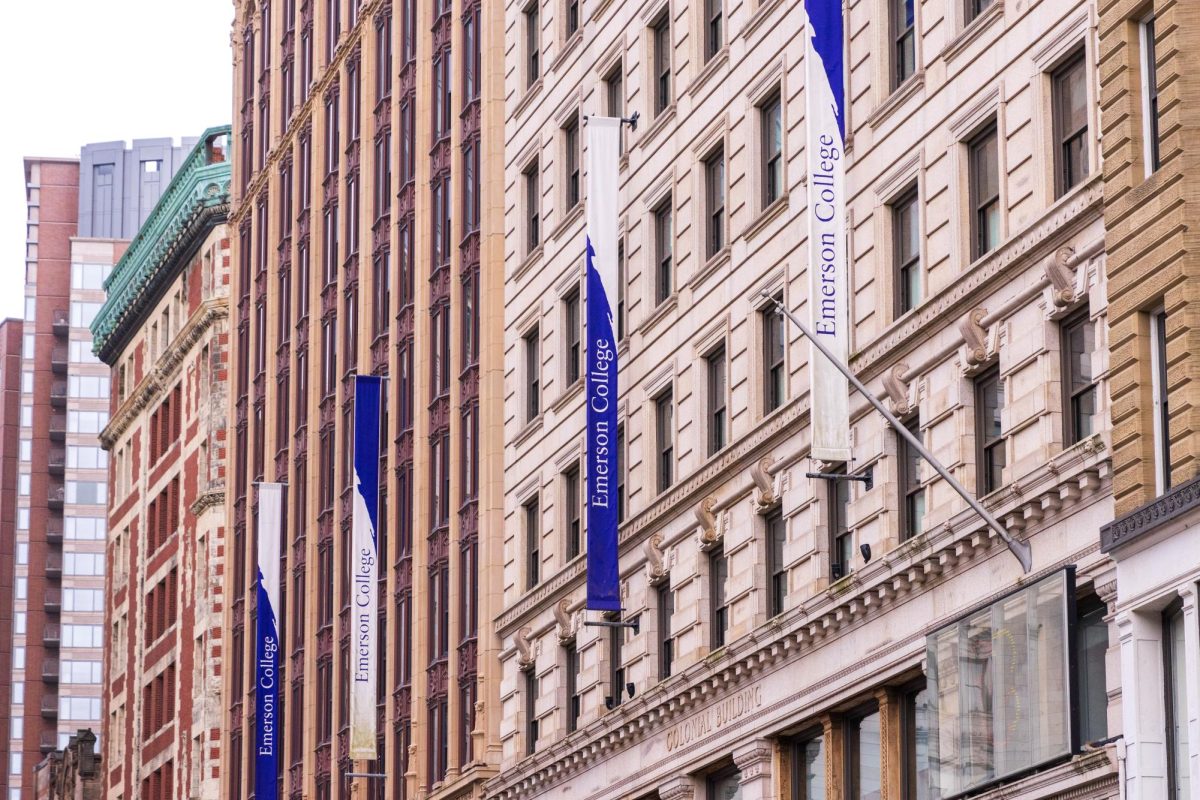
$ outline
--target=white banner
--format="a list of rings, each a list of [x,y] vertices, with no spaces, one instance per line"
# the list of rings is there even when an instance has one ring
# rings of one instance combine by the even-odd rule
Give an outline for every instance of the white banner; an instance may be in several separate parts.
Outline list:
[[[357,760],[373,760],[377,758],[377,692],[379,648],[378,635],[378,579],[379,573],[377,539],[380,431],[381,378],[373,376],[357,376],[355,380],[353,461],[354,477],[352,520],[351,590],[353,611],[351,621],[353,646],[348,678],[351,682],[349,758]]]
[[[849,305],[845,183],[845,102],[843,57],[844,23],[841,0],[804,0],[809,22],[805,38],[809,236],[809,306],[812,332],[844,363],[848,361],[849,339]],[[810,344],[812,458],[830,462],[849,461],[849,382],[834,365]]]
[[[258,487],[257,562],[258,584],[257,593],[255,665],[255,695],[256,717],[254,750],[255,756],[255,796],[270,800],[277,797],[277,779],[279,774],[281,735],[278,724],[279,698],[279,673],[281,646],[278,615],[280,608],[280,560],[282,529],[282,500],[284,485],[277,483],[260,483]]]

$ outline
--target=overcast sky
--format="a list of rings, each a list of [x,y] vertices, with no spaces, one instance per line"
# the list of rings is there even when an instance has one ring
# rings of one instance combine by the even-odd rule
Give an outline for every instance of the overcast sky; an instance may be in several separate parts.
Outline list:
[[[232,120],[230,31],[233,9],[232,0],[59,0],[44,2],[6,4],[4,25],[0,25],[0,107],[8,122],[0,126],[0,318],[23,313],[25,232],[26,217],[23,160],[26,155],[76,157],[85,143],[142,138],[196,136],[209,126],[228,123]]]

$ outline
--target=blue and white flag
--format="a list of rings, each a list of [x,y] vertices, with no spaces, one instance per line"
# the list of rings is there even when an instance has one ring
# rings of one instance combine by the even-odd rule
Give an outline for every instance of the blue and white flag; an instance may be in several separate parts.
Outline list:
[[[377,672],[379,652],[378,629],[378,544],[377,539],[380,433],[381,377],[358,375],[355,379],[354,408],[352,547],[351,561],[353,653],[350,666],[350,759],[373,760],[377,758],[376,738]]]
[[[270,800],[277,798],[281,740],[279,726],[279,666],[281,647],[277,615],[280,607],[280,561],[282,526],[282,498],[284,486],[278,483],[259,483],[258,489],[257,550],[257,584],[255,670],[256,679],[255,704],[256,717],[255,734],[255,797]]]
[[[806,36],[806,94],[809,233],[809,305],[812,331],[843,363],[848,360],[849,336],[848,264],[846,238],[845,155],[846,108],[844,64],[844,21],[842,0],[804,0],[808,21]],[[849,382],[837,367],[810,345],[812,457],[824,461],[848,461],[850,457],[849,432]]]
[[[618,548],[618,474],[617,419],[618,381],[616,314],[618,299],[618,170],[621,118],[591,116],[587,124],[586,325],[587,479],[587,608],[591,610],[620,611]]]

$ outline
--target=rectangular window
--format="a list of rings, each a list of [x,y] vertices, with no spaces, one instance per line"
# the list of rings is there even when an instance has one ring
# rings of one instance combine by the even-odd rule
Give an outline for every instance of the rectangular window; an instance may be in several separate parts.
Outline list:
[[[971,253],[972,260],[978,259],[995,249],[1000,243],[1001,229],[998,136],[996,125],[992,124],[968,144],[972,244]]]
[[[893,231],[893,247],[894,281],[896,287],[894,315],[898,318],[914,308],[921,302],[921,276],[918,190],[916,185],[891,205],[891,212]]]
[[[525,520],[526,548],[527,553],[526,564],[526,588],[531,589],[538,585],[540,578],[541,557],[540,552],[541,535],[540,524],[540,511],[538,499],[536,497],[526,502],[523,507]]]
[[[580,300],[580,295],[578,289],[574,289],[568,294],[563,303],[566,386],[571,386],[581,378],[582,374],[581,368],[582,362]]]
[[[783,192],[783,132],[781,94],[776,93],[759,106],[762,156],[762,208],[768,208],[781,197]]]
[[[526,755],[532,754],[536,751],[539,734],[539,726],[537,716],[538,679],[532,667],[524,672],[524,693],[526,726],[525,739]]]
[[[580,186],[581,175],[580,170],[581,159],[580,154],[579,120],[575,115],[563,129],[563,135],[565,155],[565,161],[566,209],[573,209],[581,200]]]
[[[674,613],[674,593],[670,586],[669,577],[656,587],[656,608],[658,631],[658,638],[660,642],[658,673],[659,680],[664,680],[672,675],[674,656],[674,641],[672,631],[672,617]]]
[[[915,0],[891,0],[891,16],[893,51],[893,65],[892,88],[897,88],[916,73],[915,38],[915,17],[914,12]]]
[[[975,384],[976,418],[976,454],[979,495],[986,495],[999,488],[1003,482],[1003,471],[1006,465],[1005,442],[1002,433],[1002,413],[1004,405],[1004,384],[997,365],[989,369],[977,378]]]
[[[1186,651],[1186,621],[1181,601],[1177,600],[1164,612],[1163,629],[1167,723],[1166,727],[1167,739],[1168,796],[1169,800],[1184,800],[1190,796],[1190,771],[1189,714],[1187,693],[1188,671]]]
[[[535,1],[524,9],[525,36],[526,40],[526,84],[529,88],[540,79],[540,35],[539,6],[540,0]]]
[[[922,533],[925,510],[925,491],[921,481],[921,455],[904,438],[897,436],[898,475],[902,509],[900,539],[905,541]],[[903,422],[906,429],[919,441],[922,437],[919,416],[915,415]]]
[[[706,216],[706,234],[705,238],[706,256],[710,259],[725,247],[725,159],[723,149],[718,149],[705,160],[704,165]]]
[[[790,750],[790,762],[791,791],[786,800],[826,800],[826,774],[824,736],[820,731],[792,743]]]
[[[579,0],[566,0],[566,33],[568,37],[574,34],[579,28]]]
[[[965,0],[965,22],[969,24],[973,21],[988,8],[989,8],[995,0]]]
[[[617,291],[617,337],[619,341],[624,341],[626,334],[626,278],[625,245],[623,238],[618,241],[617,258],[618,284]]]
[[[619,523],[625,521],[627,514],[626,476],[625,431],[624,425],[618,425],[616,449],[617,467],[617,515]]]
[[[905,690],[901,699],[901,733],[903,796],[904,800],[927,800],[930,796],[929,729],[927,693],[923,685]]]
[[[876,798],[882,795],[882,741],[881,718],[877,708],[866,713],[847,719],[845,726],[845,776],[846,796],[852,798]]]
[[[723,34],[723,0],[704,0],[705,32],[705,61],[711,60],[721,49],[724,43]]]
[[[669,388],[655,398],[655,419],[657,467],[656,474],[657,479],[656,484],[658,493],[666,491],[672,484],[674,475],[673,453],[674,435],[673,412],[673,391]]]
[[[1145,172],[1148,175],[1158,170],[1161,165],[1161,148],[1159,106],[1159,89],[1157,79],[1157,60],[1156,19],[1152,15],[1141,22],[1139,32],[1141,55],[1141,82],[1144,149]]]
[[[540,184],[538,163],[536,160],[523,171],[523,180],[525,185],[526,221],[526,252],[533,252],[540,244]]]
[[[582,550],[582,522],[581,483],[579,466],[574,466],[563,475],[564,501],[564,513],[566,529],[566,555],[568,560],[578,557]]]
[[[710,631],[710,649],[715,650],[725,645],[728,622],[728,606],[726,596],[726,583],[728,576],[728,563],[722,548],[718,547],[710,551],[708,558],[709,597],[711,630]]]
[[[619,63],[604,79],[605,87],[606,111],[609,116],[623,118],[625,106],[622,65]],[[619,153],[624,154],[624,131],[622,125],[619,144]]]
[[[523,336],[523,343],[525,354],[526,392],[526,422],[532,421],[540,415],[540,355],[539,328],[535,327]]]
[[[705,780],[705,800],[739,800],[742,795],[741,787],[742,775],[735,767],[730,766],[707,776]]]
[[[1068,612],[1074,589],[1074,571],[1067,569],[1018,590],[928,635],[926,658],[929,728],[929,767],[935,796],[959,795],[1007,779],[1069,754],[1072,750],[1071,695]]]
[[[621,705],[625,691],[625,671],[623,661],[624,627],[611,627],[609,631],[609,683],[610,693],[607,704],[610,709]]]
[[[654,115],[657,116],[665,111],[672,101],[671,92],[671,41],[669,12],[664,12],[651,27],[652,45],[653,89]]]
[[[673,291],[673,245],[672,202],[670,197],[653,211],[656,264],[654,286],[655,305],[665,302]]]
[[[1074,659],[1079,696],[1077,704],[1078,741],[1083,744],[1104,740],[1108,737],[1107,714],[1108,707],[1106,669],[1105,663],[1108,646],[1108,624],[1105,619],[1107,608],[1094,594],[1076,600]]]
[[[1053,124],[1056,152],[1056,197],[1060,197],[1081,182],[1089,174],[1088,143],[1088,117],[1087,78],[1085,54],[1082,49],[1052,75]]]
[[[825,479],[828,508],[827,521],[830,539],[831,579],[837,580],[849,574],[853,568],[853,533],[849,526],[850,481],[843,479]],[[843,473],[847,465],[839,464],[830,470],[834,473]]]
[[[768,590],[768,600],[767,617],[775,617],[785,610],[788,585],[788,574],[785,550],[787,541],[787,526],[781,508],[776,508],[765,519]]]
[[[724,344],[706,356],[708,420],[708,455],[712,456],[726,446],[727,440],[727,375],[726,352]]]
[[[567,704],[566,712],[567,716],[567,733],[577,730],[581,712],[581,697],[578,690],[579,657],[576,645],[573,641],[564,646],[564,656],[565,684]]]
[[[1156,463],[1155,464],[1157,489],[1159,494],[1166,492],[1172,486],[1171,469],[1171,435],[1167,363],[1167,314],[1161,307],[1150,315],[1152,382],[1153,401],[1152,406]]]
[[[785,364],[786,344],[785,319],[773,301],[760,312],[763,336],[763,392],[764,414],[769,414],[782,406],[786,399],[786,368]],[[773,299],[778,302],[782,302],[782,294],[777,294]]]
[[[1092,354],[1094,349],[1095,327],[1088,310],[1084,310],[1063,322],[1061,329],[1063,369],[1065,445],[1070,446],[1093,434],[1096,409],[1096,391],[1092,369]]]

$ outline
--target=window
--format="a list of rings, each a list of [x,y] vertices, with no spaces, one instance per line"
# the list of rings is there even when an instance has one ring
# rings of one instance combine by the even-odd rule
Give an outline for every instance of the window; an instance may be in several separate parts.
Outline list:
[[[921,302],[921,275],[918,191],[915,185],[892,205],[894,282],[896,287],[894,316],[898,318],[914,308]]]
[[[108,276],[112,268],[111,266],[99,264],[89,264],[77,263],[72,265],[71,284],[72,289],[99,290],[103,289],[103,282]],[[143,162],[143,165],[160,163],[156,162]]]
[[[901,541],[905,541],[922,533],[925,510],[925,491],[921,481],[921,457],[917,450],[902,437],[897,436],[898,478],[902,508],[900,535]],[[920,441],[922,436],[919,416],[915,415],[903,422],[908,432]]]
[[[524,9],[525,34],[526,38],[526,84],[529,88],[540,79],[540,53],[539,38],[540,34],[539,7],[540,0],[536,0]]]
[[[526,548],[527,552],[526,567],[526,589],[533,589],[540,581],[540,567],[541,563],[540,546],[541,537],[540,524],[540,512],[538,499],[535,497],[525,503],[523,507],[525,520]]]
[[[581,198],[580,187],[580,151],[579,120],[578,116],[574,116],[563,129],[563,137],[565,153],[565,180],[566,192],[565,199],[567,210],[572,209],[579,204]]]
[[[567,722],[566,728],[569,733],[576,731],[581,713],[581,697],[578,690],[579,656],[576,645],[573,641],[564,646],[564,662]]]
[[[655,398],[655,419],[657,467],[657,477],[656,486],[659,493],[666,491],[673,484],[673,437],[674,433],[673,416],[673,390],[667,389]]]
[[[68,648],[99,648],[103,646],[102,625],[94,625],[64,624],[61,629],[62,646]]]
[[[826,774],[824,736],[820,730],[791,743],[790,751],[791,792],[787,800],[826,800]]]
[[[850,798],[876,798],[882,795],[882,757],[881,718],[877,707],[848,719],[845,725],[845,744],[846,796]]]
[[[994,123],[968,144],[969,158],[969,172],[972,246],[971,251],[972,261],[980,258],[996,248],[1000,241],[1000,188],[997,130]]]
[[[568,37],[579,30],[579,0],[566,0],[566,33]]]
[[[1161,307],[1150,314],[1152,382],[1153,401],[1152,406],[1156,464],[1155,463],[1157,491],[1161,494],[1171,488],[1171,437],[1167,363],[1167,314]]]
[[[101,307],[104,303],[96,302],[72,301],[70,307],[70,323],[71,327],[90,327]]]
[[[609,683],[610,693],[607,704],[609,708],[615,708],[621,704],[625,690],[625,670],[623,664],[624,627],[617,626],[609,628]]]
[[[893,60],[892,88],[897,88],[916,73],[914,0],[891,0],[891,13]]]
[[[781,97],[780,93],[775,93],[759,106],[762,145],[762,205],[764,209],[770,206],[782,196],[783,188],[783,130]]]
[[[580,295],[577,287],[569,293],[563,303],[566,386],[572,386],[582,377],[581,362],[581,336]]]
[[[708,558],[709,597],[710,603],[710,649],[715,650],[725,645],[728,622],[728,606],[726,598],[726,582],[728,575],[728,563],[721,546],[710,551]]]
[[[618,522],[624,522],[627,514],[626,471],[625,466],[626,462],[625,445],[625,428],[623,424],[618,425],[616,446],[617,452],[617,512]]]
[[[566,553],[567,561],[576,557],[581,553],[582,540],[581,489],[580,471],[578,466],[574,466],[563,475],[564,498],[564,512],[566,531]]]
[[[74,504],[101,505],[106,504],[106,482],[88,481],[74,481],[68,480],[66,484],[66,502]]]
[[[976,415],[976,453],[979,491],[980,495],[990,494],[1003,484],[1003,471],[1006,464],[1005,444],[1002,434],[1002,412],[1004,405],[1004,384],[997,365],[985,371],[975,382]]]
[[[1187,695],[1188,670],[1186,652],[1186,622],[1181,600],[1177,599],[1164,613],[1163,622],[1167,725],[1168,800],[1183,800],[1190,797],[1190,760]]]
[[[531,667],[524,672],[524,692],[526,727],[525,746],[527,755],[532,754],[536,751],[539,734],[539,728],[536,709],[538,690],[538,680],[533,668]]]
[[[708,455],[712,456],[725,447],[727,440],[727,370],[725,346],[723,344],[706,357],[708,420]]]
[[[831,569],[831,579],[837,580],[851,573],[853,565],[853,533],[850,529],[848,521],[850,496],[850,482],[844,479],[826,478],[826,498],[828,502],[828,514],[827,521],[830,539]],[[831,469],[832,473],[844,473],[845,464],[840,464]]]
[[[785,551],[787,540],[787,527],[781,508],[776,508],[766,518],[766,560],[768,583],[768,600],[767,617],[774,617],[785,610],[788,585],[788,574]]]
[[[1074,593],[1074,572],[1068,568],[1020,589],[930,634],[927,640],[928,719],[930,724],[929,765],[934,796],[949,796],[976,790],[1069,754],[1072,748],[1071,701],[1069,662],[1068,600]]]
[[[1079,694],[1077,707],[1079,735],[1078,740],[1082,744],[1104,740],[1108,737],[1107,714],[1108,701],[1107,697],[1105,661],[1108,644],[1108,624],[1104,618],[1107,612],[1105,605],[1093,594],[1076,600],[1076,627],[1074,660]]]
[[[658,673],[659,680],[664,680],[672,675],[674,656],[675,650],[672,629],[672,618],[675,611],[675,604],[674,593],[667,578],[655,588],[656,597],[657,631],[660,643]]]
[[[728,767],[707,776],[705,782],[706,793],[705,800],[739,800],[742,796],[741,786],[742,774],[734,767]]]
[[[78,553],[68,552],[63,555],[63,574],[70,576],[92,576],[96,577],[104,575],[104,553]]]
[[[966,11],[965,22],[968,24],[973,21],[988,8],[993,4],[994,0],[965,0]]]
[[[1056,197],[1060,197],[1082,181],[1089,173],[1088,144],[1088,110],[1086,62],[1084,53],[1081,49],[1077,54],[1055,72],[1052,78],[1053,125],[1056,151],[1056,170],[1055,183]]]
[[[106,520],[102,517],[69,517],[64,518],[64,535],[67,540],[104,540],[106,533]]]
[[[525,354],[526,388],[526,418],[528,422],[537,418],[541,412],[540,405],[540,365],[539,330],[536,326],[522,338]]]
[[[623,73],[622,66],[619,62],[616,67],[605,77],[604,82],[605,86],[606,112],[609,116],[623,118],[625,105],[623,83]],[[622,125],[619,142],[619,153],[624,154],[624,131]]]
[[[764,414],[769,414],[782,406],[786,398],[786,370],[785,366],[786,338],[785,319],[774,302],[782,302],[782,293],[775,295],[773,302],[764,307],[760,313],[763,335],[763,392]]]
[[[705,160],[704,168],[706,214],[707,218],[706,222],[705,251],[708,258],[715,256],[725,245],[725,161],[723,149],[718,149]]]
[[[625,245],[623,238],[618,241],[617,262],[618,279],[617,296],[617,337],[620,342],[626,338],[626,278]]]
[[[67,588],[62,591],[62,607],[63,611],[84,612],[104,612],[103,590],[97,589],[77,589]]]
[[[534,160],[531,165],[527,167],[523,173],[525,188],[526,216],[527,216],[526,237],[527,252],[532,252],[540,245],[540,186],[538,162]]]
[[[671,103],[671,45],[669,13],[665,11],[651,27],[653,79],[653,107],[655,116],[664,112]]]
[[[1094,348],[1095,327],[1087,309],[1063,322],[1062,326],[1064,406],[1065,444],[1069,447],[1094,433],[1094,421],[1096,410],[1096,388],[1093,382],[1092,355]]]
[[[723,0],[704,0],[705,34],[705,61],[711,60],[721,49],[723,45]]]
[[[1156,19],[1151,15],[1140,23],[1141,75],[1143,104],[1142,108],[1145,170],[1148,175],[1158,170],[1161,165],[1161,142],[1159,108],[1159,89],[1157,81],[1157,60]]]
[[[653,211],[656,264],[654,283],[654,298],[657,306],[669,298],[673,290],[673,239],[672,216],[672,202],[669,197]]]

